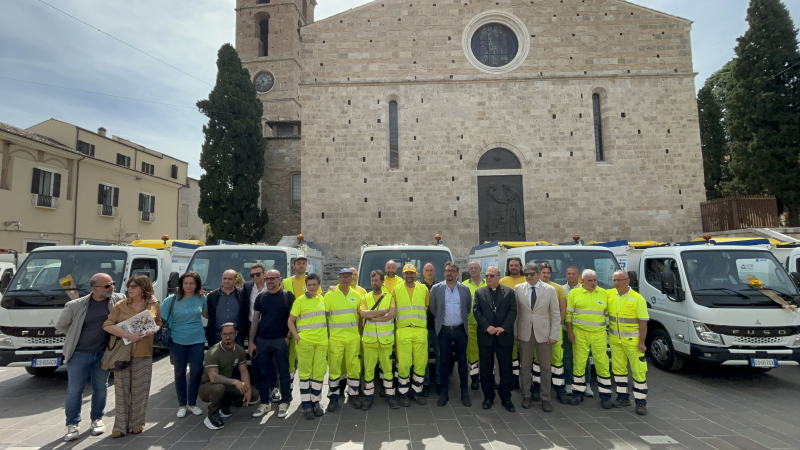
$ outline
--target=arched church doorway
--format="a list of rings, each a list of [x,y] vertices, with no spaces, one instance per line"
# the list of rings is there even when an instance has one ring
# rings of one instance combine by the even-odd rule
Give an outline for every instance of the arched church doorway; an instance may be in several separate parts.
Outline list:
[[[492,175],[478,175],[478,182],[479,236],[481,242],[496,240],[507,241],[526,241],[524,213],[523,184],[522,175],[509,174],[504,176],[501,171],[506,170],[518,173],[522,167],[518,158],[509,150],[502,148],[495,148],[489,150],[482,155],[477,166],[478,171],[492,171]],[[501,175],[495,175],[499,170]]]

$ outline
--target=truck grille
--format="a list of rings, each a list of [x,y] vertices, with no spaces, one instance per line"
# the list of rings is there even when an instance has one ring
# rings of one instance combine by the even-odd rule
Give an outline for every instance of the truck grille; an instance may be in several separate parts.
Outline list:
[[[739,336],[725,336],[726,340],[732,337],[733,339],[733,344],[754,345],[765,345],[772,344],[770,345],[783,344],[784,342],[784,337],[761,337]]]

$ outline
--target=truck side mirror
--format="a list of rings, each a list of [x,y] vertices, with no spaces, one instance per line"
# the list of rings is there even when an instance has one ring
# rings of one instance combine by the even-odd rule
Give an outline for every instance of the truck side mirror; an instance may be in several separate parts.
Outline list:
[[[679,302],[684,300],[683,291],[677,285],[676,278],[674,272],[670,271],[664,271],[660,273],[661,279],[661,293],[667,295],[668,298],[673,301]]]
[[[0,293],[5,293],[5,292],[10,284],[12,278],[12,274],[9,270],[7,272],[3,274],[2,278],[0,278]]]
[[[627,272],[630,282],[630,287],[636,290],[638,290],[639,286],[638,276],[636,272],[630,271]]]
[[[171,272],[169,276],[167,288],[168,293],[170,294],[174,293],[177,289],[179,285],[179,274],[176,272]]]
[[[792,279],[797,286],[800,287],[800,273],[796,272],[791,272],[790,274]]]

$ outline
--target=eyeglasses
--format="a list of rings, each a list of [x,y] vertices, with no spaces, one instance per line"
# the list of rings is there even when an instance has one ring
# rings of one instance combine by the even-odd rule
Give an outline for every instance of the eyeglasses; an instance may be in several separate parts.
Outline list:
[[[221,333],[221,337],[225,338],[229,338],[234,337],[235,333],[236,332],[231,332],[233,333]]]
[[[530,277],[538,275],[538,273],[530,272],[523,274],[527,277]]]
[[[612,282],[620,282],[625,281],[628,279],[612,279]]]
[[[115,285],[115,282],[110,282],[112,283],[102,286],[97,286],[95,287],[107,289]],[[134,284],[133,284],[129,286],[136,287],[138,286]]]
[[[497,277],[500,275],[489,274],[485,274],[486,278],[492,278]]]
[[[253,278],[259,277],[263,275],[263,272],[258,272],[260,273],[250,273],[250,277]]]
[[[281,277],[267,277],[266,276],[265,281],[270,281],[279,279]]]
[[[445,272],[456,273],[458,273],[458,270],[448,269],[446,269]]]

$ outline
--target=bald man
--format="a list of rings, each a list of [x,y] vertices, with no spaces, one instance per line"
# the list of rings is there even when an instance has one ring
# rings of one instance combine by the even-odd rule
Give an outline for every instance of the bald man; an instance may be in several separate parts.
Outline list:
[[[221,287],[209,293],[207,297],[208,307],[208,324],[206,330],[206,336],[210,347],[220,342],[220,329],[222,324],[233,323],[237,326],[238,333],[236,339],[236,343],[243,345],[244,336],[249,334],[250,328],[249,316],[250,304],[249,299],[244,296],[241,289],[235,286],[237,271],[230,269],[223,272]]]

